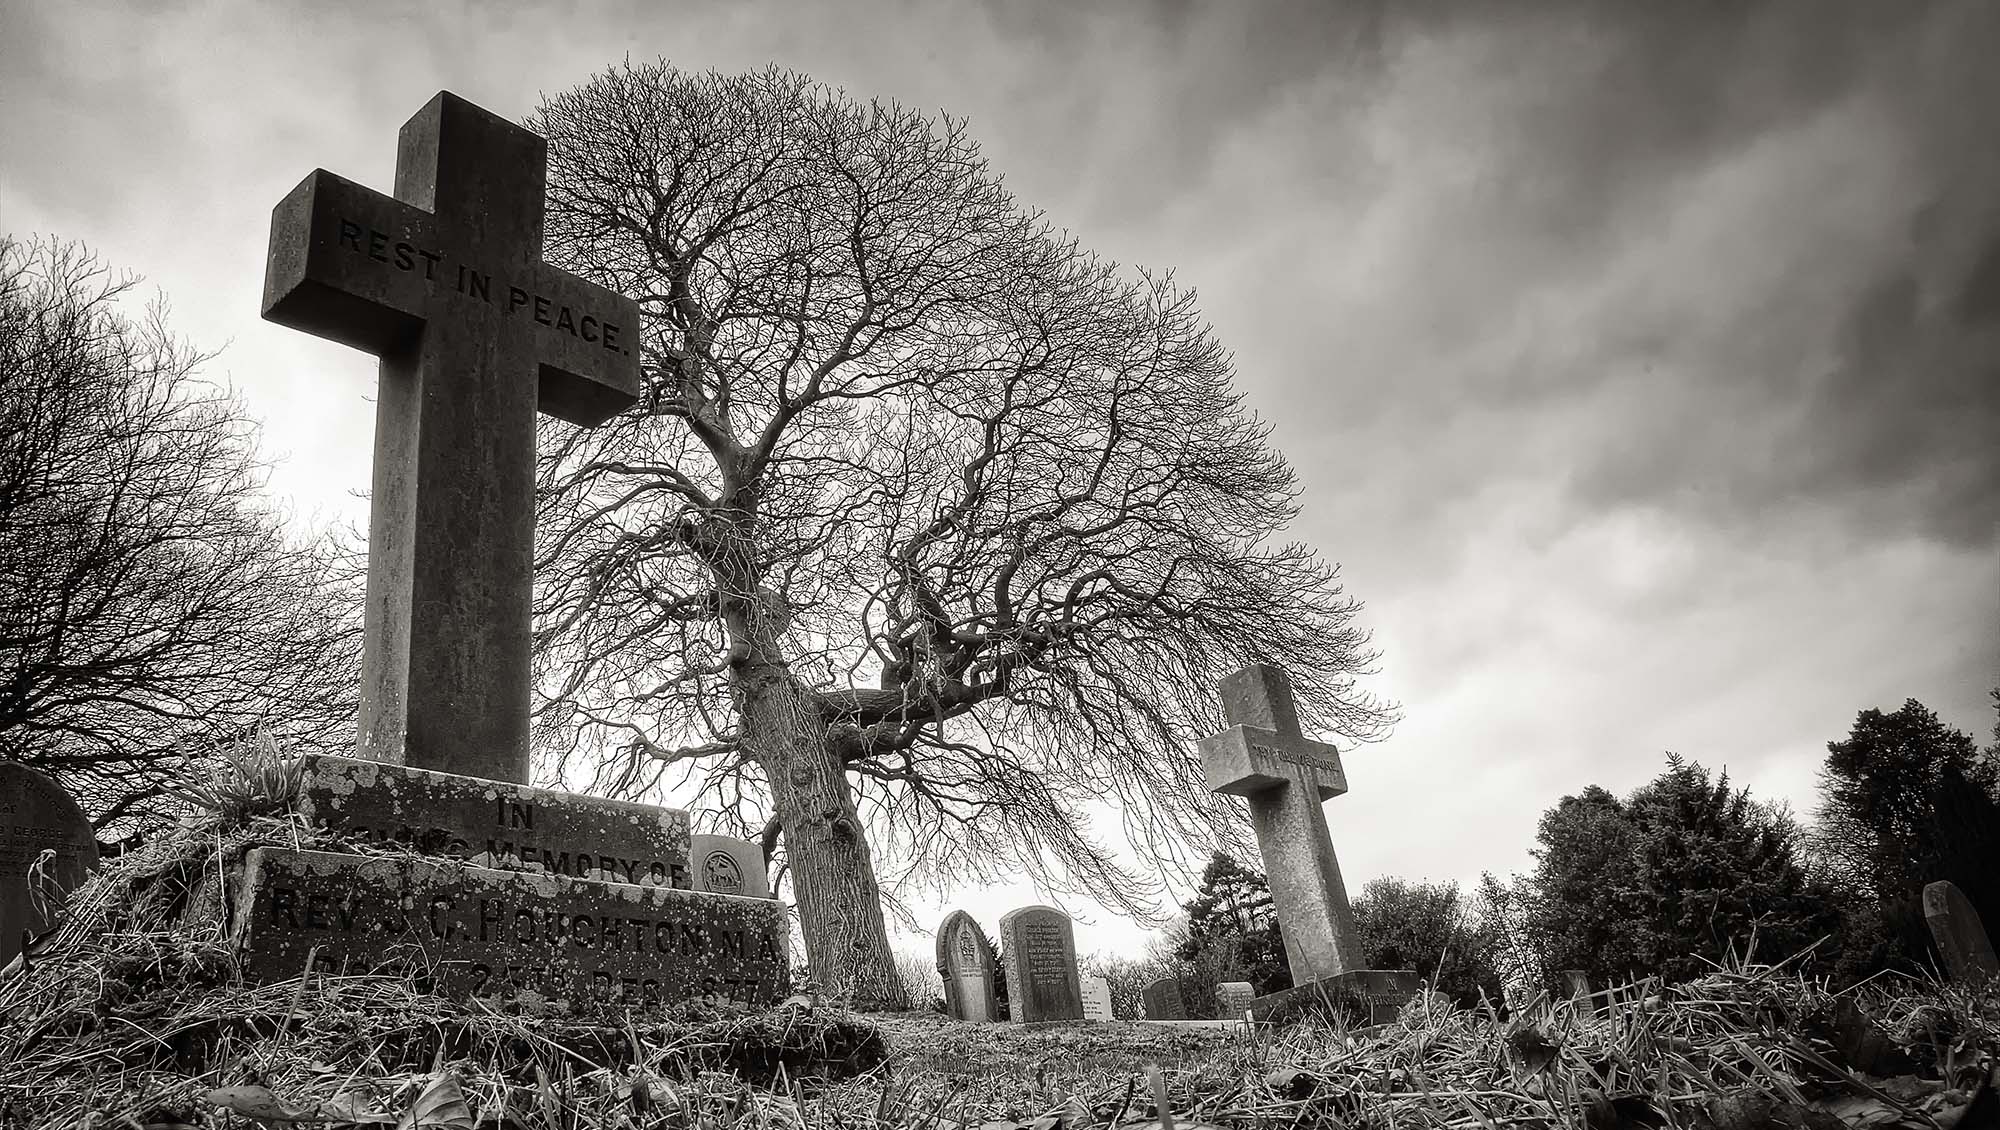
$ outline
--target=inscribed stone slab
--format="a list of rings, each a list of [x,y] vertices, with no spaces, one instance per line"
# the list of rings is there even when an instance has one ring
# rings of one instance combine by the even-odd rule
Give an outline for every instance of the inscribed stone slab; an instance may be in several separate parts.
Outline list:
[[[1083,1011],[1072,924],[1068,915],[1050,906],[1031,906],[1011,911],[1000,919],[1001,945],[1012,1020],[1022,1023],[1082,1019]]]
[[[1084,1018],[1095,1021],[1110,1021],[1115,1019],[1110,983],[1105,977],[1092,975],[1081,977],[1080,986]]]
[[[1960,889],[1950,881],[1936,881],[1925,886],[1923,893],[1923,906],[1926,920],[1950,980],[1963,983],[1980,983],[2000,975],[2000,964],[1991,941],[1977,912]]]
[[[942,921],[936,936],[936,963],[944,984],[947,1015],[958,1020],[972,1022],[991,1022],[997,1019],[997,999],[994,986],[995,956],[978,923],[964,910],[955,910]]]
[[[360,759],[319,755],[303,757],[305,778],[300,810],[312,822],[370,841],[401,844],[424,853],[469,858],[486,854],[496,863],[511,857],[569,877],[691,889],[689,820],[685,811]]]
[[[14,762],[0,762],[0,968],[21,952],[24,934],[38,935],[54,927],[56,917],[44,912],[54,909],[51,901],[76,888],[98,864],[98,847],[88,817],[54,779],[38,771]],[[37,886],[31,889],[30,871],[35,870]],[[42,864],[43,852],[51,854]]]
[[[247,856],[234,933],[245,975],[256,981],[298,976],[311,956],[315,967],[325,971],[426,970],[437,992],[455,998],[535,995],[579,1007],[660,1004],[708,995],[761,1007],[782,997],[788,960],[785,909],[776,901],[431,862],[412,857],[359,855],[260,848]]]
[[[691,837],[690,866],[695,890],[768,899],[771,895],[762,847],[743,839],[720,835],[698,834]]]
[[[1146,985],[1142,991],[1145,1017],[1151,1020],[1186,1020],[1190,1018],[1178,981],[1172,978],[1163,978]]]
[[[1218,983],[1214,986],[1219,1019],[1241,1019],[1250,1008],[1257,995],[1253,983],[1245,981],[1227,981]]]

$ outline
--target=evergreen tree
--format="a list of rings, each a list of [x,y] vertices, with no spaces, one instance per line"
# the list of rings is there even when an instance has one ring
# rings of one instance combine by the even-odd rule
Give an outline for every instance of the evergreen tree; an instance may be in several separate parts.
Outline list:
[[[1187,916],[1186,934],[1176,951],[1176,957],[1193,964],[1202,978],[1213,972],[1216,980],[1249,980],[1262,994],[1291,986],[1281,935],[1266,878],[1224,853],[1216,852],[1205,868],[1195,898],[1183,905]]]
[[[1491,1000],[1501,998],[1501,980],[1497,963],[1499,923],[1477,921],[1455,882],[1427,883],[1382,876],[1365,884],[1353,907],[1367,967],[1383,969],[1411,968],[1463,1005],[1477,1005],[1482,989]]]

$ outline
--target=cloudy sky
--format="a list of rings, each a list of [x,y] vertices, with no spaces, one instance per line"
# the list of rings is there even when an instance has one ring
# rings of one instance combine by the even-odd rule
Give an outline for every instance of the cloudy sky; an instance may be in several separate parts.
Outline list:
[[[257,320],[269,208],[316,165],[387,191],[398,125],[442,87],[511,117],[626,56],[734,72],[777,62],[851,91],[963,115],[1016,195],[1119,261],[1176,269],[1236,354],[1241,386],[1303,475],[1301,535],[1340,562],[1386,657],[1374,685],[1408,715],[1392,739],[1349,756],[1351,792],[1328,809],[1350,887],[1376,874],[1463,879],[1524,868],[1538,813],[1593,781],[1622,792],[1656,774],[1668,749],[1728,770],[1758,795],[1809,809],[1816,765],[1860,709],[1918,698],[1984,740],[1994,722],[1984,694],[2000,680],[2000,159],[2000,5],[1989,3],[1598,4],[1028,3],[236,4],[8,4],[0,31],[0,231],[78,236],[167,295],[179,331],[223,353],[210,372],[233,381],[265,425],[275,487],[307,522],[362,514],[372,428],[373,359]],[[1131,947],[1139,929],[1082,906],[1081,947]],[[962,893],[988,925],[1030,891]]]

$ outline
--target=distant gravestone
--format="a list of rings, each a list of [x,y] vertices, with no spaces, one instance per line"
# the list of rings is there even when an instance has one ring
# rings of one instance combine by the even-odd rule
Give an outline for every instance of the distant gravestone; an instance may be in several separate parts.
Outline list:
[[[1173,978],[1162,978],[1145,986],[1141,992],[1146,1018],[1150,1020],[1189,1020],[1189,1014],[1177,980]]]
[[[1082,977],[1080,982],[1084,1019],[1096,1021],[1110,1021],[1115,1019],[1111,988],[1107,978],[1093,975]]]
[[[1001,917],[1001,943],[1012,1020],[1023,1023],[1083,1019],[1080,982],[1071,919],[1058,909],[1040,905],[1016,909]]]
[[[1961,890],[1950,881],[1936,881],[1925,886],[1923,893],[1923,906],[1926,920],[1950,980],[1965,983],[1980,983],[2000,976],[2000,961],[1978,914]]]
[[[41,772],[13,762],[0,762],[0,968],[13,960],[23,949],[24,939],[54,928],[56,916],[51,913],[65,894],[77,887],[98,864],[97,843],[89,819],[56,781]]]
[[[1591,996],[1593,990],[1587,972],[1580,969],[1566,969],[1559,972],[1564,987],[1571,999]]]
[[[1245,981],[1228,981],[1216,983],[1215,992],[1219,1019],[1242,1019],[1257,996],[1253,983]]]
[[[997,1002],[993,983],[996,961],[992,949],[976,921],[966,912],[957,909],[945,918],[936,936],[936,963],[944,984],[947,1014],[957,1020],[983,1023],[997,1021]]]
[[[694,889],[714,893],[769,899],[771,893],[762,848],[758,845],[740,838],[718,835],[697,834],[692,836],[690,855]]]

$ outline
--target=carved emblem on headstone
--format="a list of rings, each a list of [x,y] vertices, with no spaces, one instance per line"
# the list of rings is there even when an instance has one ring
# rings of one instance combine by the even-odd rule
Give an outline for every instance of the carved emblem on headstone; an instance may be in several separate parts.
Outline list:
[[[741,894],[743,890],[743,875],[734,858],[726,851],[716,850],[710,852],[702,862],[707,890],[717,893],[732,894]]]

